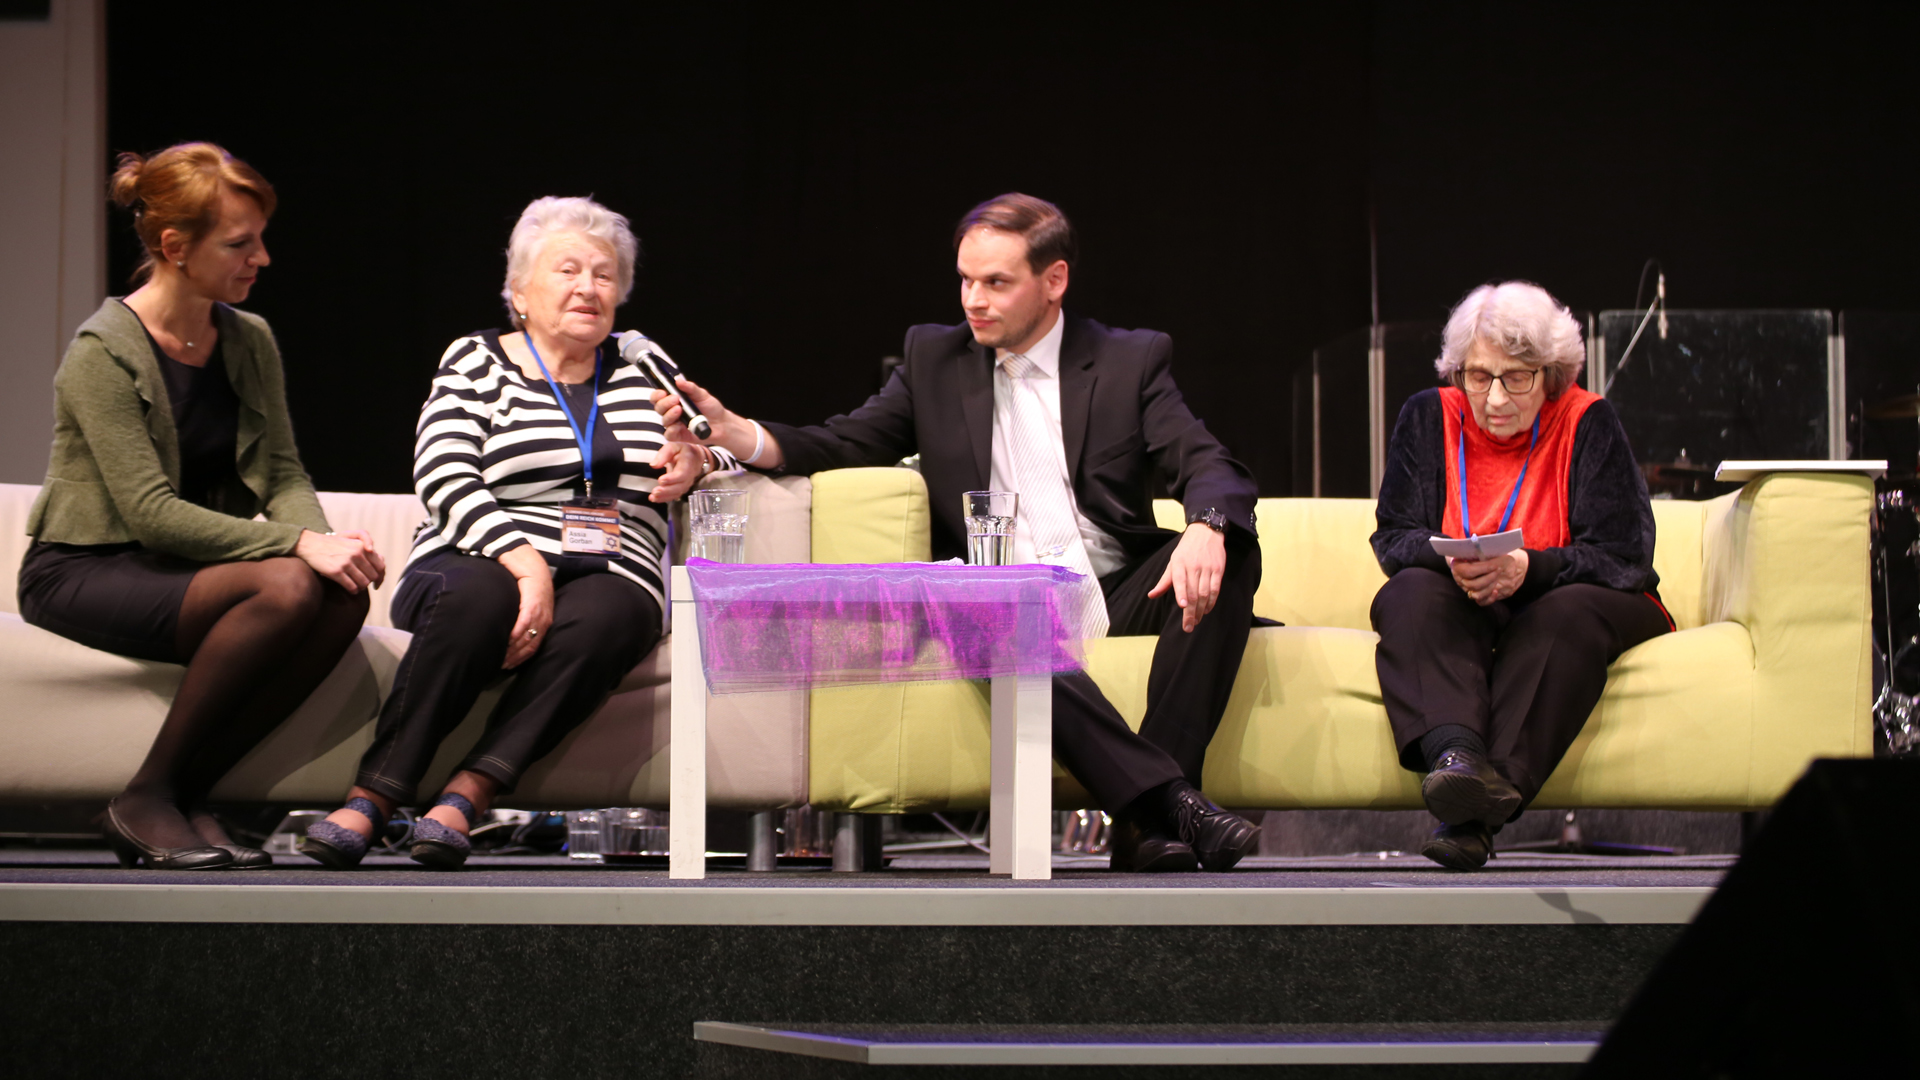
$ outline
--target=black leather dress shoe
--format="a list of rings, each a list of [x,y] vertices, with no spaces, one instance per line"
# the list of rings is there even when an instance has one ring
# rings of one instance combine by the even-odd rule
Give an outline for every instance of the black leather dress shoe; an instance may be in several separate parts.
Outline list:
[[[1229,870],[1257,846],[1259,828],[1249,821],[1219,807],[1185,781],[1177,781],[1174,788],[1172,814],[1181,839],[1191,846],[1204,869],[1215,872]]]
[[[1148,873],[1166,873],[1193,872],[1199,870],[1199,861],[1192,846],[1166,835],[1145,833],[1136,825],[1123,819],[1115,823],[1111,842],[1110,869],[1117,872]]]
[[[1484,866],[1492,854],[1492,836],[1487,826],[1477,821],[1459,825],[1441,825],[1422,845],[1421,854],[1440,865],[1451,869],[1465,871],[1477,870]]]
[[[1437,818],[1450,826],[1477,822],[1493,827],[1505,824],[1520,806],[1521,795],[1483,756],[1463,748],[1455,748],[1443,752],[1422,782],[1422,795],[1428,809]]]

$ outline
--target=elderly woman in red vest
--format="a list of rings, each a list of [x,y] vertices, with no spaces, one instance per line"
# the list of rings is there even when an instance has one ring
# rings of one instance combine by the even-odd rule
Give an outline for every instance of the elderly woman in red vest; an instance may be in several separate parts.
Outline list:
[[[1450,314],[1436,370],[1449,385],[1416,393],[1400,411],[1382,480],[1372,547],[1389,580],[1373,600],[1371,620],[1380,637],[1375,664],[1403,766],[1423,773],[1423,801],[1441,823],[1421,853],[1450,869],[1478,869],[1491,855],[1493,833],[1528,805],[1578,734],[1603,691],[1609,664],[1632,646],[1673,628],[1655,590],[1654,525],[1647,490],[1616,414],[1605,400],[1575,385],[1585,357],[1579,324],[1552,296],[1529,282],[1475,288]],[[1523,547],[1485,559],[1447,558],[1437,552],[1430,538],[1486,536],[1521,529]]]

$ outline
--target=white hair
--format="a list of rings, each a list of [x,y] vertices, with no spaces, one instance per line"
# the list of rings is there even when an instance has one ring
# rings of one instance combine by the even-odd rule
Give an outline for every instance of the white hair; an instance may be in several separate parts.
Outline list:
[[[1452,311],[1443,330],[1443,349],[1434,366],[1441,378],[1455,383],[1476,339],[1512,358],[1546,371],[1548,398],[1557,398],[1567,386],[1576,384],[1587,360],[1580,325],[1567,309],[1541,287],[1525,281],[1511,281],[1496,285],[1483,285],[1471,291]]]
[[[558,232],[574,232],[606,244],[617,255],[619,300],[623,304],[631,293],[639,245],[625,216],[614,212],[589,198],[548,196],[535,199],[524,209],[512,231],[507,252],[507,270],[502,295],[506,302],[510,324],[517,329],[524,329],[523,321],[514,307],[512,294],[530,270],[532,261],[549,235]]]

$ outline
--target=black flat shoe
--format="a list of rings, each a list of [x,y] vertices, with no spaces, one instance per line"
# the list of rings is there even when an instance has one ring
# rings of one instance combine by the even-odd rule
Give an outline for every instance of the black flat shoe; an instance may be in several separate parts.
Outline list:
[[[1203,869],[1217,873],[1230,869],[1257,847],[1259,828],[1248,820],[1219,807],[1183,780],[1175,783],[1173,815],[1181,839],[1194,850]]]
[[[190,826],[208,846],[219,848],[229,853],[233,860],[229,868],[235,870],[253,870],[271,868],[273,864],[272,856],[264,850],[234,843],[220,823],[211,812],[201,808],[186,815]]]
[[[1115,823],[1111,839],[1110,870],[1117,872],[1142,873],[1181,873],[1198,871],[1200,864],[1192,846],[1170,836],[1145,834],[1134,824],[1123,820]]]
[[[1422,782],[1422,796],[1429,811],[1442,822],[1452,825],[1480,822],[1492,828],[1505,824],[1519,808],[1521,799],[1517,790],[1482,756],[1464,748],[1454,748],[1442,753]]]
[[[252,870],[267,869],[273,866],[273,856],[265,850],[236,844],[219,844],[214,846],[227,852],[233,859],[229,868],[235,870]]]
[[[1492,836],[1486,825],[1477,821],[1459,825],[1441,825],[1422,845],[1420,853],[1439,865],[1455,870],[1470,871],[1482,868],[1492,855]]]
[[[204,870],[223,869],[232,865],[233,857],[228,851],[212,846],[177,848],[158,848],[141,841],[119,820],[114,802],[110,802],[102,825],[105,838],[116,854],[122,867],[131,868],[143,859],[149,868],[168,870]]]

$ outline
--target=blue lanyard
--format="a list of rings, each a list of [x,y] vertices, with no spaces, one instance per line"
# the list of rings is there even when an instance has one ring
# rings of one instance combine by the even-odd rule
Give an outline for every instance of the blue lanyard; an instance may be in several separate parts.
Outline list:
[[[601,368],[601,350],[596,347],[594,379],[591,387],[593,394],[592,404],[584,433],[574,417],[564,393],[555,387],[553,378],[534,344],[530,331],[524,335],[526,343],[549,386],[550,391],[563,412],[574,435],[582,455],[586,497],[592,499],[593,465],[591,438],[597,420],[598,404],[597,392]]]
[[[1460,504],[1463,529],[1470,539],[1477,535],[1473,530],[1468,505],[1466,473],[1465,442],[1466,425],[1469,421],[1466,414],[1462,413],[1460,419],[1460,432],[1457,469],[1460,492]],[[1496,533],[1506,532],[1510,521],[1536,445],[1540,427],[1540,421],[1537,415],[1532,428],[1528,453],[1509,499],[1506,509]]]

